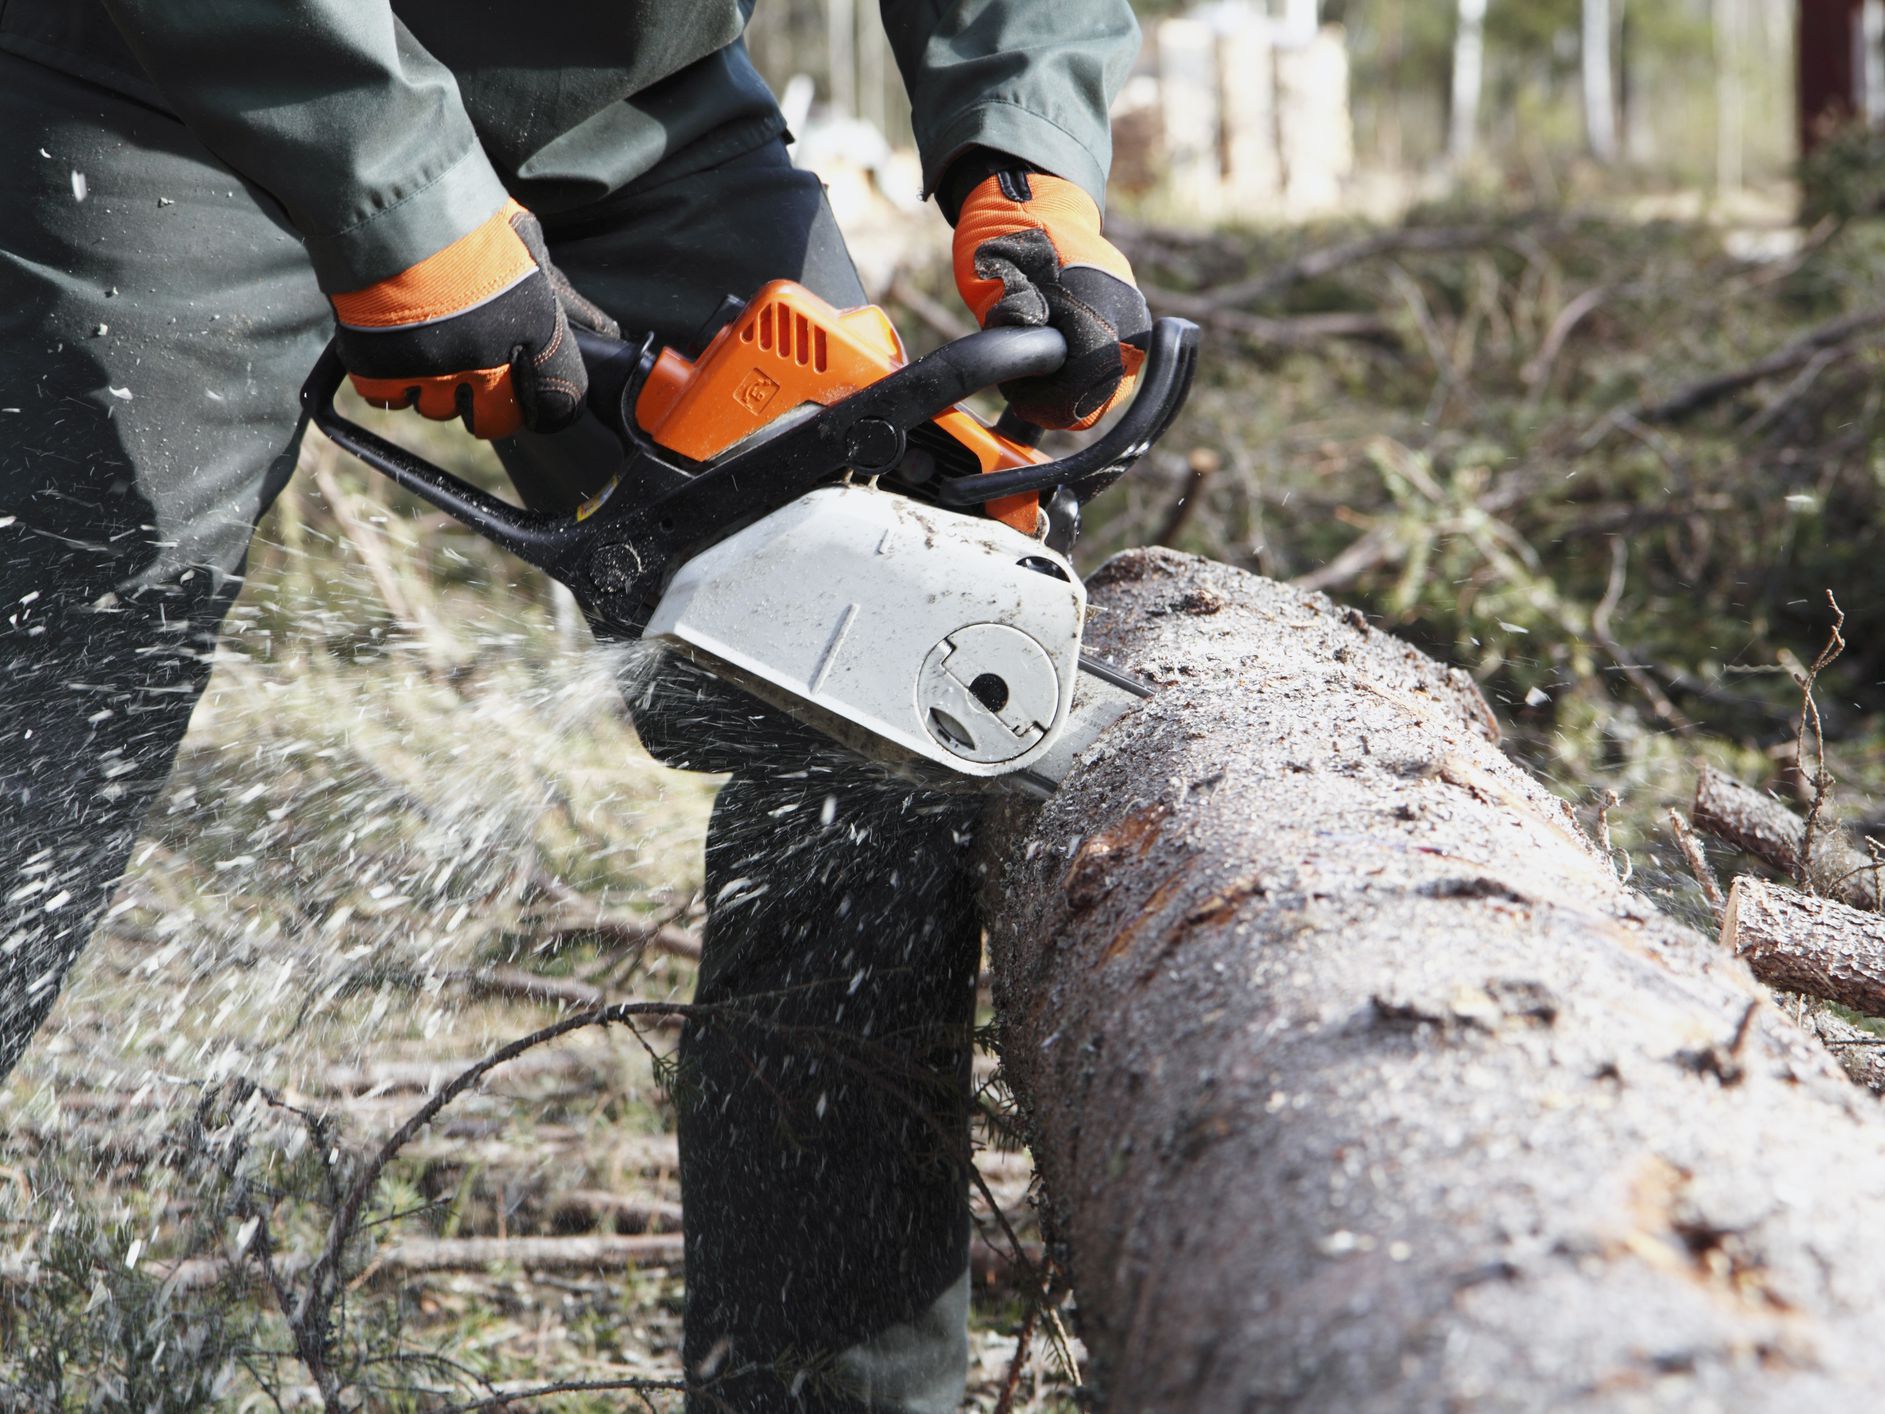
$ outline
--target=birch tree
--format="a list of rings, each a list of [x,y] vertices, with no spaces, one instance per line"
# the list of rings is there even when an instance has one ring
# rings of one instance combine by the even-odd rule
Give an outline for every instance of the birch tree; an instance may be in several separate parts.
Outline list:
[[[1605,164],[1613,163],[1618,155],[1615,86],[1612,62],[1613,14],[1611,0],[1583,0],[1581,15],[1581,88],[1587,148],[1591,156]]]
[[[1457,165],[1471,158],[1477,146],[1478,116],[1483,85],[1484,53],[1484,27],[1488,0],[1458,0],[1451,80],[1451,99],[1448,150],[1449,160]]]

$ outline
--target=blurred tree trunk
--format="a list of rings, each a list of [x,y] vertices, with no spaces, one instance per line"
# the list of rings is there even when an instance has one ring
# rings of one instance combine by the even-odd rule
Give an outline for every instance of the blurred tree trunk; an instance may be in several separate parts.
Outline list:
[[[882,25],[875,14],[867,14],[862,18],[856,31],[857,61],[857,114],[881,133],[888,133],[887,121],[886,82],[889,54],[887,40]],[[864,9],[874,11],[877,7],[867,4]]]
[[[856,51],[856,0],[825,0],[826,14],[828,100],[835,113],[847,117],[856,115],[857,78]]]
[[[1717,189],[1722,195],[1738,191],[1743,184],[1745,139],[1744,116],[1746,97],[1742,68],[1740,0],[1712,0],[1711,17],[1715,71],[1717,150]]]
[[[1592,158],[1607,165],[1615,161],[1618,155],[1616,120],[1617,105],[1611,58],[1613,19],[1611,0],[1582,0],[1581,88],[1587,147]]]
[[[1484,23],[1488,0],[1458,0],[1451,75],[1451,96],[1448,147],[1449,160],[1458,165],[1472,156],[1477,146],[1478,118],[1483,81],[1484,51]]]
[[[1797,94],[1800,151],[1808,153],[1829,130],[1863,113],[1861,52],[1863,28],[1861,0],[1799,0],[1797,54],[1798,73]]]
[[[1581,833],[1569,809],[1496,749],[1494,724],[1475,686],[1325,599],[1170,551],[1120,555],[1092,577],[1091,650],[1159,685],[1158,695],[1119,723],[1045,804],[1009,804],[983,830],[988,923],[1005,1069],[1026,1117],[1052,1250],[1071,1279],[1101,1401],[1112,1410],[1324,1409],[1358,1413],[1457,1408],[1736,1410],[1874,1408],[1885,1373],[1885,1130],[1876,1099],[1853,1085],[1728,953],[1620,885],[1612,861]]]

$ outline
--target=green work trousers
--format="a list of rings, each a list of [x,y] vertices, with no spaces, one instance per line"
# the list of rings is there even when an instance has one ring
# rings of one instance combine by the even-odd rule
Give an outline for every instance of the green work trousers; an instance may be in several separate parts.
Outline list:
[[[240,587],[252,528],[292,473],[301,435],[295,392],[331,330],[304,251],[272,202],[222,169],[175,118],[68,75],[2,54],[0,61],[0,473],[0,1075],[30,1041],[109,898],[206,681],[219,624]],[[686,1227],[685,1365],[700,1387],[689,1406],[743,1410],[952,1410],[960,1404],[966,1365],[968,1042],[979,937],[967,869],[968,806],[887,786],[802,730],[754,705],[735,711],[712,684],[675,677],[630,705],[662,758],[734,773],[717,800],[707,841],[708,919],[698,998],[716,1009],[684,1032],[677,1090]],[[816,178],[792,169],[773,138],[703,169],[684,153],[623,189],[547,224],[552,254],[576,285],[630,329],[684,342],[723,299],[777,277],[797,278],[840,305],[863,296]],[[537,505],[568,504],[608,468],[581,431],[500,448],[522,495]]]

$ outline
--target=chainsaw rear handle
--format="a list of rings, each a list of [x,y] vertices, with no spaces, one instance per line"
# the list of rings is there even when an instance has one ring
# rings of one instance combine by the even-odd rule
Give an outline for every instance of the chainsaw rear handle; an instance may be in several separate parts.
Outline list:
[[[334,343],[330,341],[304,383],[300,395],[304,414],[335,444],[494,543],[534,565],[546,568],[566,536],[568,517],[519,509],[450,473],[414,453],[350,421],[335,408],[334,399],[348,376]]]

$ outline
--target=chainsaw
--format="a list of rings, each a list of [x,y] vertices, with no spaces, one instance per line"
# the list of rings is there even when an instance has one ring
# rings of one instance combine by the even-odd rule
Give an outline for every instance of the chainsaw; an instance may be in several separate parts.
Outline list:
[[[622,446],[619,470],[570,515],[518,509],[345,418],[334,405],[346,372],[331,345],[301,390],[305,411],[332,441],[405,488],[568,587],[600,636],[646,640],[680,651],[714,674],[880,763],[940,767],[953,777],[1003,778],[1037,793],[1050,792],[1098,735],[1149,690],[1130,676],[1081,653],[1086,591],[1068,558],[1082,505],[1126,473],[1168,427],[1188,395],[1199,341],[1195,324],[1165,317],[1152,325],[1132,404],[1101,437],[1057,460],[1038,450],[1039,430],[1006,412],[991,426],[960,404],[983,389],[1057,370],[1067,353],[1057,330],[1000,328],[970,334],[910,361],[889,318],[875,305],[840,311],[797,284],[778,280],[745,301],[729,300],[690,351],[576,331],[589,375],[588,409]]]

